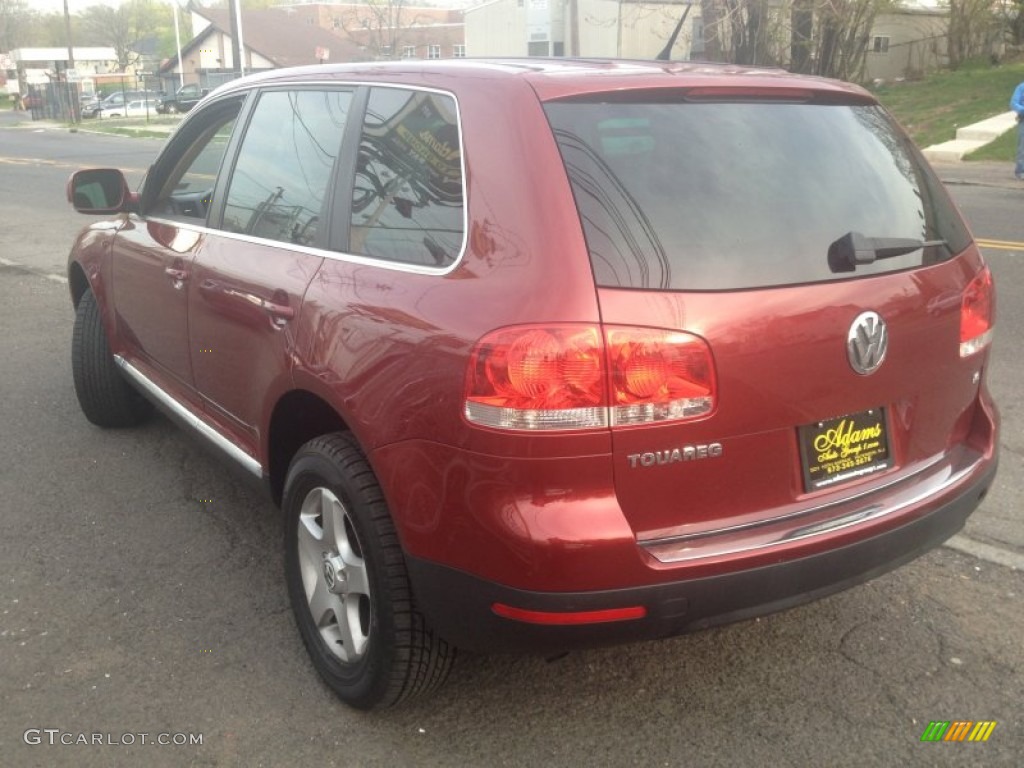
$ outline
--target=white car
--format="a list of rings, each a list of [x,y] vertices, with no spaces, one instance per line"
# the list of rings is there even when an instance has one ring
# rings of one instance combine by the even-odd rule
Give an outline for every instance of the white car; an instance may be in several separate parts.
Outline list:
[[[156,100],[139,99],[130,101],[125,105],[117,105],[109,107],[103,107],[98,111],[97,116],[102,118],[115,117],[143,117],[156,114]]]

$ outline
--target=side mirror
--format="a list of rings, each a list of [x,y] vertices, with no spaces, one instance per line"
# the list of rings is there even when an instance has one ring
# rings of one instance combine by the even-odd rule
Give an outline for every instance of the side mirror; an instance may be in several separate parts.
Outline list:
[[[137,196],[132,193],[122,172],[115,169],[91,169],[74,172],[67,183],[67,199],[79,213],[88,214],[107,215],[137,210]]]

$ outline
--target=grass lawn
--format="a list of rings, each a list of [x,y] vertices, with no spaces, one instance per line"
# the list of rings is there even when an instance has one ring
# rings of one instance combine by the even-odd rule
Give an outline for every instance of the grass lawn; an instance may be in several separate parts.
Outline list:
[[[181,115],[170,116],[152,115],[147,122],[146,118],[102,118],[84,119],[75,127],[83,131],[140,137],[166,138],[181,120]]]
[[[1016,129],[1012,129],[993,142],[984,146],[962,158],[968,161],[1004,161],[1012,163],[1015,157],[1018,138],[1018,133]]]
[[[966,67],[954,72],[944,72],[932,75],[921,81],[891,84],[871,89],[880,101],[899,121],[919,146],[924,147],[954,139],[956,129],[1006,111],[1014,88],[1024,80],[1024,60],[996,67]],[[1008,155],[1004,154],[999,159],[1013,156],[1013,150]],[[982,159],[972,155],[972,159]]]

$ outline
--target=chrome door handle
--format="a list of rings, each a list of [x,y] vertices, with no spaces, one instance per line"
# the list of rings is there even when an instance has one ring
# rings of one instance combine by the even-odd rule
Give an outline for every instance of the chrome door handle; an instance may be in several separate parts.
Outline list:
[[[290,320],[294,318],[295,312],[293,308],[289,306],[277,304],[264,300],[262,300],[262,306],[265,311],[273,317],[283,320]]]

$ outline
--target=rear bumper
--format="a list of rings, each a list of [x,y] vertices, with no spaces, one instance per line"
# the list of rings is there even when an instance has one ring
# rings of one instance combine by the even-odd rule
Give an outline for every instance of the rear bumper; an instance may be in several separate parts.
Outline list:
[[[526,650],[550,652],[588,646],[665,637],[776,612],[849,588],[889,571],[938,546],[962,528],[966,520],[988,492],[997,468],[994,460],[963,489],[923,515],[870,536],[804,556],[718,574],[626,589],[555,593],[514,589],[421,558],[408,557],[408,565],[418,603],[434,630],[457,646],[479,651]],[[495,613],[496,604],[542,615],[600,611],[642,607],[644,617],[580,625],[536,623],[505,618]]]

